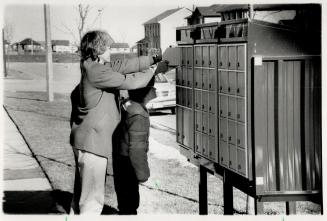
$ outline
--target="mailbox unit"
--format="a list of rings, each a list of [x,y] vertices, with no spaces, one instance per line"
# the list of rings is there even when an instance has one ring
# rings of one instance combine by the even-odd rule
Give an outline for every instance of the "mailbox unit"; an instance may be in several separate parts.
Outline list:
[[[177,103],[177,141],[180,145],[180,150],[191,162],[227,179],[228,183],[254,197],[257,203],[265,201],[283,201],[310,200],[320,203],[322,182],[321,161],[321,59],[319,46],[307,47],[307,37],[288,27],[256,20],[242,18],[213,23],[177,28],[177,39],[180,49],[180,65],[177,69],[176,79]]]

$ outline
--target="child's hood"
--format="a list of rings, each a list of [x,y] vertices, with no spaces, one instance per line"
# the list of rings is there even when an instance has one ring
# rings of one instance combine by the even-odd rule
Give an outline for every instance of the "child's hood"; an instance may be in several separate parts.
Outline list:
[[[122,104],[124,105],[122,105],[124,109],[130,116],[137,115],[141,115],[145,117],[149,117],[149,114],[141,104],[133,101],[131,100],[127,100],[127,101]]]

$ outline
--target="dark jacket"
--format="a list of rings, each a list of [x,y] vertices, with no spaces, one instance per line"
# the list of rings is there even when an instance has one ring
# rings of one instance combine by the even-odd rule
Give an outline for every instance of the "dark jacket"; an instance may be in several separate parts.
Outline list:
[[[121,63],[118,68],[109,63],[104,65],[93,61],[90,59],[81,63],[81,71],[82,75],[80,85],[76,87],[71,96],[72,100],[72,127],[70,137],[70,142],[73,147],[77,149],[86,151],[104,157],[110,157],[112,150],[112,134],[116,127],[120,121],[120,113],[116,101],[120,89],[128,90],[143,87],[149,82],[153,75],[151,69],[141,72],[140,71],[148,68],[153,61],[147,57],[141,57],[128,60]],[[135,73],[127,74],[131,72]]]
[[[141,104],[130,100],[123,104],[122,113],[122,119],[120,129],[122,131],[120,139],[119,148],[117,152],[123,156],[129,156],[130,160],[135,172],[137,179],[141,182],[145,182],[149,178],[150,174],[150,170],[148,165],[147,154],[149,147],[149,131],[150,125],[149,114],[146,108]]]

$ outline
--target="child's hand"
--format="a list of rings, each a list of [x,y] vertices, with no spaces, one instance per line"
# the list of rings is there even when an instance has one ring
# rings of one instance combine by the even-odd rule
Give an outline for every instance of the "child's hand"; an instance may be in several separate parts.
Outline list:
[[[168,71],[168,66],[169,62],[165,60],[163,61],[161,61],[157,63],[157,67],[155,71],[155,74],[162,73],[166,73],[164,72]]]

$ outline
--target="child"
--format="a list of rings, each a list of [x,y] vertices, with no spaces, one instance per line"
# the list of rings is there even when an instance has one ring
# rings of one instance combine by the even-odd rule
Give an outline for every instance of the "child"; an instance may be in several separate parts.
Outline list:
[[[149,133],[150,123],[148,110],[146,108],[146,104],[152,99],[156,98],[156,91],[154,87],[153,88],[154,78],[145,89],[128,90],[129,98],[123,105],[122,112],[122,120],[119,128],[121,136],[117,146],[114,147],[113,158],[114,180],[118,204],[119,214],[126,215],[136,215],[139,204],[139,183],[147,181],[150,175],[150,172],[147,159]]]
[[[82,74],[80,83],[74,90],[71,95],[72,101],[72,112],[70,142],[73,148],[76,164],[76,172],[72,208],[75,213],[90,213],[101,214],[104,204],[105,182],[108,159],[112,153],[112,136],[113,132],[120,121],[120,113],[117,102],[120,88],[126,90],[141,88],[146,86],[155,73],[156,68],[149,68],[154,59],[147,57],[143,57],[126,60],[115,70],[111,64],[105,62],[110,62],[109,39],[108,33],[101,31],[90,31],[83,36],[80,47],[81,53],[81,60],[80,65]]]

